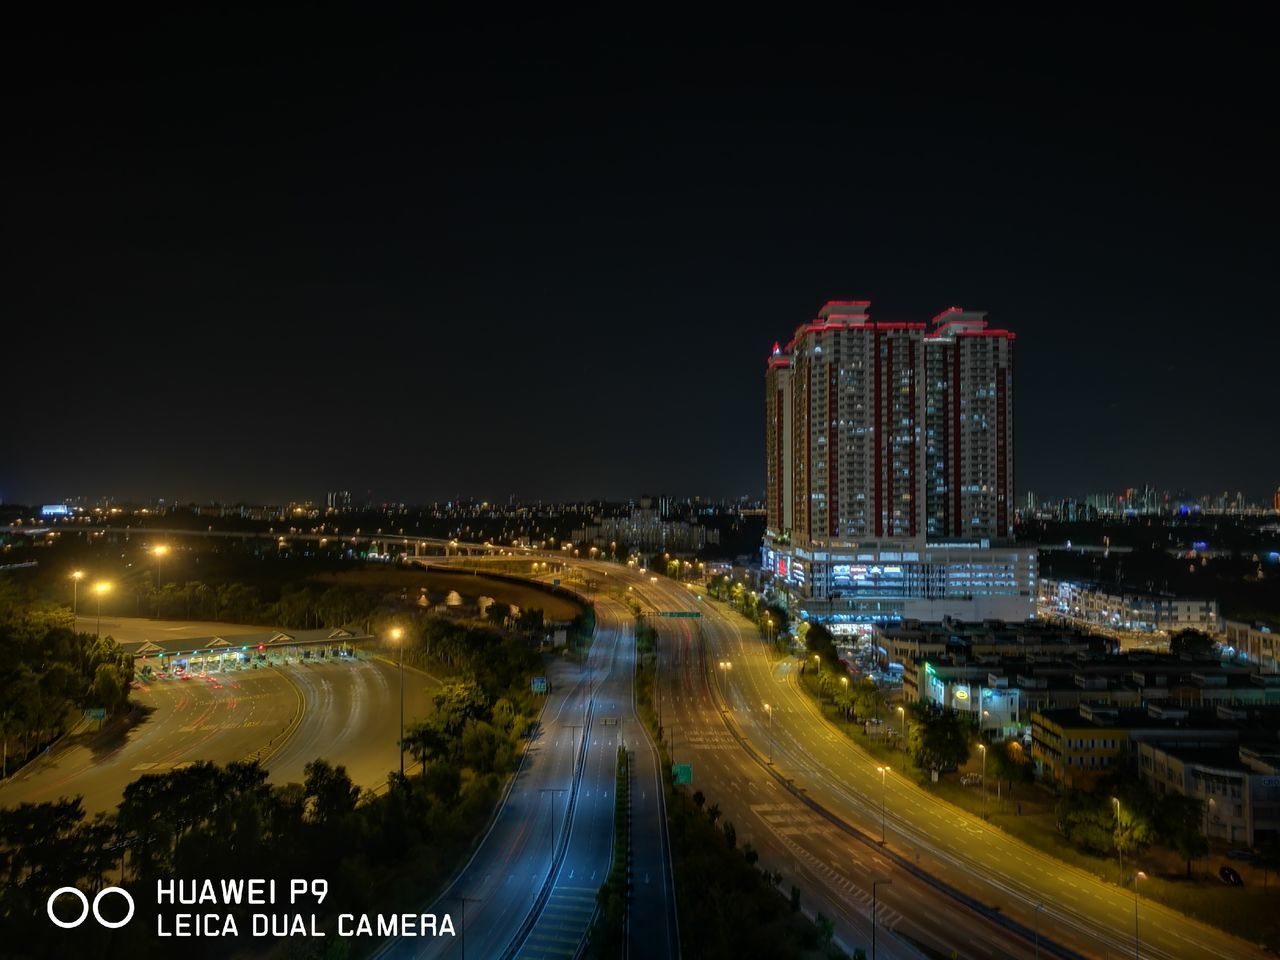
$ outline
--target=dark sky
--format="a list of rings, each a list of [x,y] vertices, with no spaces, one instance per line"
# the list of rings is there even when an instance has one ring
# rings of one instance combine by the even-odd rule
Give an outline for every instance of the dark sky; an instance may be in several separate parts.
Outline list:
[[[871,298],[876,318],[922,320],[955,303],[1017,331],[1018,488],[1047,496],[1143,484],[1264,494],[1280,482],[1276,392],[1277,141],[1272,70],[1256,26],[1203,21],[932,20],[915,22],[640,19],[623,26],[586,13],[524,19],[354,20],[332,13],[26,25],[12,30],[4,87],[4,439],[0,451],[0,498],[35,502],[72,495],[263,500],[316,497],[335,487],[392,500],[619,497],[650,491],[721,496],[762,491],[762,361],[828,298]]]

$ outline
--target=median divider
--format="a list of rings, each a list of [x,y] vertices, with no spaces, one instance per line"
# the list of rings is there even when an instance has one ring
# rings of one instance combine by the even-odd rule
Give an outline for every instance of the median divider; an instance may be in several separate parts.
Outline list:
[[[515,957],[536,925],[555,885],[555,879],[566,856],[572,831],[573,816],[586,763],[590,741],[590,731],[594,708],[594,700],[590,700],[584,722],[582,743],[575,761],[576,767],[571,783],[569,798],[564,817],[564,825],[559,843],[553,848],[551,866],[529,911],[516,934],[501,955],[504,960],[510,960]]]

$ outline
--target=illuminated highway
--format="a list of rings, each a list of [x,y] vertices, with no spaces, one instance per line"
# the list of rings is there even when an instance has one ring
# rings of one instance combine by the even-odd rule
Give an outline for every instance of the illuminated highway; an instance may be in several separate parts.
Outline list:
[[[893,887],[885,892],[885,902],[905,919],[925,925],[954,899],[930,889],[925,897],[900,898],[906,866],[918,863],[920,871],[983,903],[1022,928],[1086,956],[1134,953],[1134,898],[1131,889],[1121,889],[1046,856],[890,772],[883,785],[887,856],[897,857]],[[726,685],[731,718],[757,757],[767,758],[771,742],[776,776],[792,782],[795,792],[762,775],[737,780],[741,790],[761,792],[760,815],[813,813],[811,802],[874,840],[879,839],[882,786],[876,762],[835,730],[797,686],[787,661],[775,664],[755,626],[720,604],[697,599],[689,589],[664,579],[655,584],[634,575],[629,581],[661,607],[701,610],[709,670],[722,659],[734,663]],[[1262,950],[1143,898],[1138,907],[1142,957],[1262,957]],[[734,753],[730,728],[709,704],[706,682],[699,707],[696,681],[683,681],[667,676],[662,690],[673,699],[665,711],[687,704],[680,736],[712,746],[694,751],[694,762]],[[973,956],[1034,955],[1031,939],[1003,943],[965,933],[964,942],[982,946]],[[839,848],[858,849],[837,826],[825,855],[814,854],[824,867],[844,858]],[[686,674],[699,672],[692,648],[694,631],[684,623],[686,657],[676,663]],[[810,871],[813,878],[840,889],[843,883],[820,867]],[[802,870],[807,858],[800,856],[793,867]]]
[[[548,670],[551,689],[533,737],[502,806],[471,860],[426,912],[451,915],[459,937],[424,940],[403,939],[387,943],[377,955],[387,957],[502,957],[534,912],[552,866],[553,840],[564,842],[570,793],[582,752],[582,736],[595,737],[589,726],[589,707],[592,679],[611,659],[616,638],[598,635],[584,669],[562,660]],[[613,744],[610,735],[591,745],[595,749],[586,768],[607,752],[611,777]]]
[[[615,768],[617,745],[624,744],[631,759],[631,797],[634,895],[627,931],[631,952],[638,957],[678,957],[678,937],[674,917],[674,893],[665,825],[665,810],[656,749],[636,715],[634,697],[635,639],[631,613],[621,602],[602,599],[596,601],[597,636],[614,635],[608,667],[595,683],[591,746],[575,804],[568,846],[549,895],[518,956],[530,960],[571,957],[585,935],[595,908],[595,895],[610,870],[616,797]]]
[[[574,956],[595,912],[595,897],[610,870],[615,802],[615,764],[618,746],[625,742],[633,757],[633,833],[636,845],[635,936],[644,946],[635,956],[678,957],[674,905],[656,756],[634,713],[634,639],[629,612],[620,604],[599,600],[595,640],[583,669],[559,660],[549,670],[551,689],[537,731],[506,799],[473,858],[428,912],[452,914],[457,927],[465,913],[465,933],[453,940],[395,941],[378,954],[387,957],[461,957],[463,953],[479,957],[568,958]]]

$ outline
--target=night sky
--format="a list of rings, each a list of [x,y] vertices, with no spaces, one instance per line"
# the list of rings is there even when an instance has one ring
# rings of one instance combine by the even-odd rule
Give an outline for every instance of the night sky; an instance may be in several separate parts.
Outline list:
[[[765,355],[830,298],[870,298],[874,318],[925,320],[954,303],[1017,331],[1018,487],[1048,497],[1142,484],[1264,495],[1280,483],[1276,393],[1277,134],[1273,69],[1257,25],[1150,21],[701,21],[637,8],[626,26],[587,13],[511,21],[494,7],[480,20],[350,20],[340,13],[24,26],[10,30],[4,89],[4,414],[0,499],[21,502],[76,496],[277,501],[343,489],[378,500],[630,497],[647,491],[723,497],[763,492],[762,380]]]

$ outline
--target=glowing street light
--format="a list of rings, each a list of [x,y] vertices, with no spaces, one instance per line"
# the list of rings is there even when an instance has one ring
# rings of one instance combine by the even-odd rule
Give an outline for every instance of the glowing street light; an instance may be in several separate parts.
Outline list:
[[[1138,881],[1147,879],[1145,872],[1138,870],[1133,874],[1134,896],[1134,913],[1135,935],[1135,960],[1140,960],[1140,947],[1139,924],[1138,906],[1139,902],[1138,895]]]
[[[399,742],[400,764],[400,776],[404,777],[404,643],[402,642],[403,630],[397,626],[390,630],[390,639],[399,646],[400,713],[400,731]]]
[[[979,743],[978,747],[982,754],[982,814],[984,821],[987,817],[986,799],[987,793],[985,775],[987,752],[987,746]]]
[[[768,763],[772,764],[773,760],[773,748],[772,719],[772,709],[771,704],[764,704],[764,708],[769,717],[768,727],[770,740]]]
[[[92,589],[97,598],[97,617],[96,634],[100,639],[101,615],[101,607],[102,597],[113,589],[113,584],[107,581],[99,581],[94,584]]]
[[[73,582],[73,620],[78,620],[78,583],[85,575],[82,570],[76,570],[71,573],[70,577]]]
[[[163,559],[170,551],[170,547],[166,545],[157,545],[151,549],[151,553],[156,557],[157,571],[157,577],[156,586],[158,592],[162,586],[162,563]]]
[[[897,712],[902,716],[901,734],[903,742],[903,748],[904,752],[908,749],[906,729],[906,716],[904,706],[898,705]]]
[[[721,690],[722,697],[725,701],[727,707],[728,706],[727,677],[727,672],[732,669],[732,662],[723,660],[719,662],[719,667],[722,675]]]
[[[849,681],[848,677],[841,677],[841,681],[844,693],[845,701],[846,722],[849,722],[849,712],[848,689]]]

